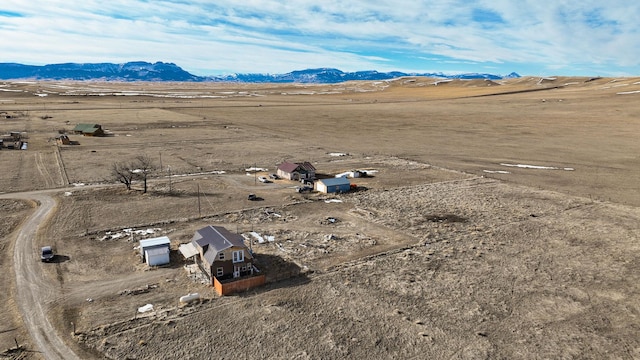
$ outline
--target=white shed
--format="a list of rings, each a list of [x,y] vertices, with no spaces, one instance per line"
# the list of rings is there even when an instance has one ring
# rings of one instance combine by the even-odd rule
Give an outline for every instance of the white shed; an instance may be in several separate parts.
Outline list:
[[[170,239],[165,236],[161,237],[155,238],[150,239],[140,240],[140,250],[143,261],[147,263],[150,266],[155,266],[167,264],[170,262]]]

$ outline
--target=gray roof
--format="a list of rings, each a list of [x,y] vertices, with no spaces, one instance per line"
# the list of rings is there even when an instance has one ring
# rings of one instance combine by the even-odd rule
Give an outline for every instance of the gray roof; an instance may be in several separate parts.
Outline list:
[[[144,253],[145,249],[153,247],[166,246],[168,249],[170,246],[170,240],[167,236],[164,236],[160,237],[141,240],[139,241],[140,247],[140,253]]]
[[[337,178],[332,178],[320,179],[319,182],[321,182],[325,184],[325,186],[333,186],[350,184],[350,180],[344,177],[339,177]]]
[[[215,260],[219,252],[232,247],[245,247],[242,235],[232,233],[223,227],[210,225],[196,231],[192,239],[192,243],[198,248],[203,249],[204,257],[208,264],[212,264]]]
[[[160,245],[170,245],[170,239],[166,236],[162,236],[160,237],[152,238],[148,239],[140,240],[140,246],[143,247],[153,246]]]
[[[300,171],[315,172],[316,168],[309,162],[296,163],[292,163],[287,161],[284,162],[277,166],[277,168],[287,173],[292,173],[296,171]]]

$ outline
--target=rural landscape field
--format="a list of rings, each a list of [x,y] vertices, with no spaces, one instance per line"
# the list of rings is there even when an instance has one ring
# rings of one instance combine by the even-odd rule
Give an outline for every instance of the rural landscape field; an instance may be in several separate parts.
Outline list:
[[[19,134],[27,149],[0,148],[0,270],[0,359],[603,359],[640,359],[640,78],[527,77],[490,81],[405,77],[386,81],[362,81],[333,84],[285,84],[17,81],[0,82],[0,134]],[[244,235],[256,233],[270,241],[247,241],[268,281],[264,286],[222,297],[193,272],[177,247],[191,241],[196,230],[214,224]],[[301,183],[280,178],[264,184],[257,177],[271,175],[282,161],[310,162],[324,178],[359,169],[369,176],[351,179],[355,191],[337,194],[295,191]],[[147,267],[136,248],[139,240],[161,236],[171,238],[171,263],[160,267]],[[152,161],[147,193],[138,179],[129,190],[112,175],[114,164],[129,164],[142,155]],[[108,136],[82,136],[71,131],[79,123],[100,124]],[[46,244],[56,249],[55,262],[41,263],[39,251]],[[199,300],[181,305],[180,297],[198,292]],[[56,141],[66,133],[72,144]],[[153,311],[138,311],[149,303]],[[247,200],[254,193],[260,201]]]

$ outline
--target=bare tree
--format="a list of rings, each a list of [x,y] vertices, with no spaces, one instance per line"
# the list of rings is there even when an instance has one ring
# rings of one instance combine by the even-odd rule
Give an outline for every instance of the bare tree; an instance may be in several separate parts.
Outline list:
[[[116,180],[126,186],[127,190],[131,190],[131,186],[134,178],[136,174],[135,174],[134,170],[130,164],[114,162],[112,166],[111,174]]]
[[[135,165],[136,169],[132,171],[134,171],[136,175],[142,179],[144,184],[144,188],[143,192],[146,193],[147,191],[147,178],[150,172],[152,172],[154,168],[154,163],[152,159],[148,155],[144,154],[145,155],[138,155],[135,159]]]

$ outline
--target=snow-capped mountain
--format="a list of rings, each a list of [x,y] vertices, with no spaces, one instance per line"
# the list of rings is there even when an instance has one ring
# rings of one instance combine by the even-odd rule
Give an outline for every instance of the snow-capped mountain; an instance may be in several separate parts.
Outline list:
[[[453,79],[484,79],[497,80],[509,77],[519,77],[521,76],[514,72],[506,76],[482,73],[475,73],[448,75],[441,73],[406,73],[397,71],[389,72],[379,72],[374,70],[351,72],[343,72],[340,70],[332,68],[321,68],[317,69],[310,69],[295,71],[284,74],[234,74],[222,76],[212,76],[207,78],[213,81],[242,82],[256,83],[257,82],[264,82],[287,83],[291,82],[308,83],[335,83],[356,80],[384,80],[407,76],[420,76]]]
[[[379,72],[374,70],[351,72],[345,72],[332,68],[325,68],[298,70],[283,74],[235,74],[205,77],[193,75],[174,64],[161,62],[151,63],[139,61],[121,64],[105,63],[94,63],[84,64],[76,63],[54,64],[39,66],[26,65],[13,63],[0,63],[0,79],[4,80],[17,79],[54,80],[93,80],[116,81],[185,81],[198,82],[209,81],[213,82],[282,83],[335,83],[354,80],[383,80],[407,76],[420,76],[455,79],[488,79],[495,80],[504,78],[519,77],[515,72],[505,76],[475,73],[451,75],[439,73],[405,73],[396,71],[390,72]]]

